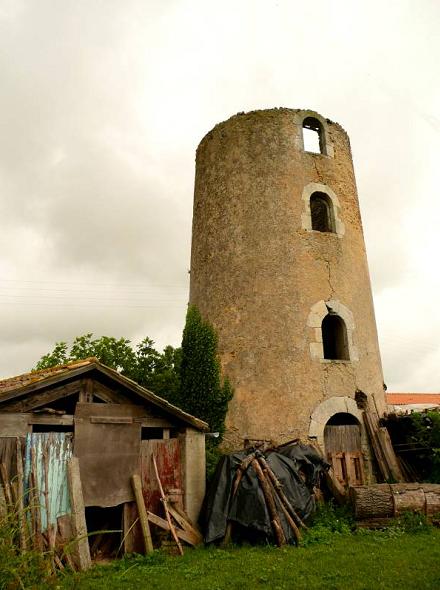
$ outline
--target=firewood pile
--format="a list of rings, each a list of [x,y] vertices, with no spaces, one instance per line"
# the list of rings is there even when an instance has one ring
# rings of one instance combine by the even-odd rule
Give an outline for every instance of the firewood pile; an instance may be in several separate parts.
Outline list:
[[[202,516],[206,542],[221,541],[225,543],[241,538],[249,540],[266,540],[280,546],[287,544],[299,544],[301,537],[301,530],[307,528],[303,521],[315,510],[315,493],[321,477],[329,466],[312,447],[297,443],[263,451],[259,449],[252,449],[225,456],[218,465],[214,480],[208,492]]]

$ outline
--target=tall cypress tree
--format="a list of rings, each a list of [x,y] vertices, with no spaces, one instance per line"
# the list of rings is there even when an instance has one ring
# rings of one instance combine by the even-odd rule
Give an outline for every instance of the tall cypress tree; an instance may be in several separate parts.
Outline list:
[[[228,405],[233,393],[230,383],[226,378],[222,382],[219,360],[217,354],[217,335],[212,325],[208,322],[203,320],[197,306],[190,305],[187,312],[186,321],[182,341],[182,353],[180,373],[181,379],[181,404],[186,411],[204,420],[209,424],[211,431],[220,433],[220,441],[224,430],[224,423]]]

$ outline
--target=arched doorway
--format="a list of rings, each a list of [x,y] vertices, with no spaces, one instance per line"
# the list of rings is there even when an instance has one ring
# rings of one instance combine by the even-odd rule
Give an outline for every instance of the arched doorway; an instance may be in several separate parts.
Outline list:
[[[336,476],[340,483],[345,486],[350,485],[362,485],[365,481],[363,466],[363,459],[361,447],[361,429],[360,424],[356,417],[349,413],[344,412],[340,412],[333,415],[327,422],[324,429],[324,442],[326,455],[328,460],[332,465]]]

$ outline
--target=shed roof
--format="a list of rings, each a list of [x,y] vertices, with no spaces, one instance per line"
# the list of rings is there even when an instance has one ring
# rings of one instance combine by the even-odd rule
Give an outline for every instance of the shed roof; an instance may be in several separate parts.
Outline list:
[[[126,388],[137,396],[199,430],[208,431],[209,427],[207,423],[191,415],[128,378],[102,363],[95,356],[86,359],[73,362],[0,380],[0,412],[2,404],[13,399],[24,397],[29,394],[75,377],[84,377],[84,375],[93,371],[102,374]]]

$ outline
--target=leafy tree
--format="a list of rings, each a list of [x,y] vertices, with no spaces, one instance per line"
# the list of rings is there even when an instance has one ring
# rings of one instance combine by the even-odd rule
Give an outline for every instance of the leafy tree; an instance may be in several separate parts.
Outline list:
[[[129,339],[103,336],[94,340],[92,332],[75,338],[69,350],[68,344],[64,342],[56,343],[53,351],[43,356],[33,370],[44,369],[69,362],[95,356],[101,362],[150,390],[174,404],[179,405],[179,398],[180,382],[179,371],[181,355],[180,349],[167,346],[161,354],[154,347],[154,342],[147,337],[133,349]]]
[[[186,324],[183,332],[180,373],[181,381],[181,404],[186,411],[206,421],[212,431],[220,433],[219,443],[224,432],[224,425],[228,404],[233,394],[231,386],[227,378],[222,381],[219,360],[217,354],[217,345],[218,341],[216,333],[212,325],[208,322],[204,321],[197,307],[192,305],[187,309]]]

